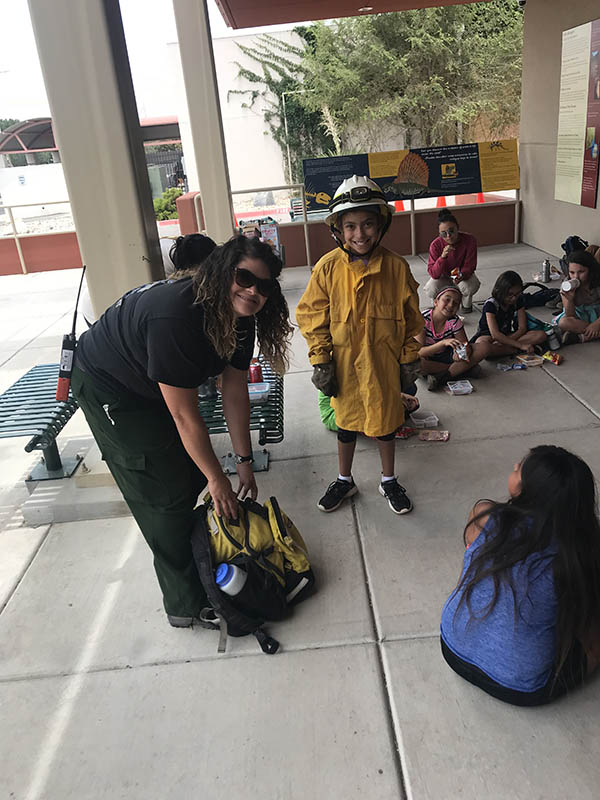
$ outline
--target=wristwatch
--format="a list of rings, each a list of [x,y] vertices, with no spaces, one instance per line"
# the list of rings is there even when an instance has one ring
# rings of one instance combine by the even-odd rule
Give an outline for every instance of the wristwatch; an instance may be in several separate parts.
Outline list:
[[[251,454],[247,456],[241,456],[237,454],[235,454],[235,463],[237,464],[248,463],[253,463],[254,461],[253,455]]]

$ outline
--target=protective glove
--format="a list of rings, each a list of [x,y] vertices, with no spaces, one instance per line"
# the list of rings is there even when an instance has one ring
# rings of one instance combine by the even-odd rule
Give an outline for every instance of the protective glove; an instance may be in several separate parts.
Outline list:
[[[417,379],[421,374],[420,363],[420,358],[414,361],[406,364],[400,364],[400,375],[401,387],[406,388],[415,383]]]
[[[335,371],[335,363],[331,361],[326,363],[314,365],[312,378],[311,379],[314,386],[326,395],[330,397],[337,397],[338,387]]]

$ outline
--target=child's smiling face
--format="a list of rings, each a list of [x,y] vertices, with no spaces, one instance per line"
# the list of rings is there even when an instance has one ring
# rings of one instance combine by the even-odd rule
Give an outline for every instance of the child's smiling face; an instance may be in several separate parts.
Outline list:
[[[435,309],[441,313],[446,319],[450,319],[456,315],[460,305],[460,295],[459,291],[449,290],[444,292],[441,296],[434,300]]]
[[[358,210],[345,212],[342,219],[342,231],[345,246],[352,252],[359,256],[367,255],[374,246],[377,241],[380,230],[380,218],[377,212],[365,210]]]

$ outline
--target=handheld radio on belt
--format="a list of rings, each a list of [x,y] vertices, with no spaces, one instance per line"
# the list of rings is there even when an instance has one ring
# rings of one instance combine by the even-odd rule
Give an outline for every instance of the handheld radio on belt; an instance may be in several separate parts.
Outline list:
[[[73,319],[72,331],[63,336],[62,343],[56,397],[57,402],[67,402],[69,393],[72,373],[74,355],[76,344],[76,327],[77,311],[86,268],[84,264],[83,268],[76,301]]]

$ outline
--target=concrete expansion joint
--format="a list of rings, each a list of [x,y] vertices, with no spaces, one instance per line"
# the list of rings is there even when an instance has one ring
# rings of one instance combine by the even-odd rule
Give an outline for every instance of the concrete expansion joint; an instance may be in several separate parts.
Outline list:
[[[600,420],[600,413],[596,410],[582,398],[566,385],[556,374],[556,373],[544,365],[542,365],[542,369],[565,391],[591,413]],[[590,425],[591,428],[598,427],[594,425]]]
[[[357,537],[361,562],[363,570],[373,629],[375,633],[376,642],[377,662],[381,679],[384,708],[390,739],[393,745],[394,759],[402,799],[408,797],[398,731],[394,718],[394,705],[390,687],[391,681],[386,664],[385,654],[382,645],[386,638],[381,632],[374,606],[374,600],[366,557],[363,535],[354,498],[350,498],[350,502],[352,510],[353,521]]]
[[[5,599],[0,605],[0,615],[4,611],[21,584],[30,568],[33,562],[44,545],[48,537],[50,531],[51,525],[49,525],[38,544],[32,552],[29,558],[25,564],[12,589]]]
[[[242,659],[253,658],[264,658],[264,654],[257,645],[256,651],[222,655],[216,652],[216,641],[215,637],[215,651],[214,655],[199,656],[190,658],[170,659],[161,659],[134,664],[106,665],[80,670],[66,670],[51,672],[24,673],[0,676],[0,685],[14,683],[47,680],[51,679],[80,677],[90,675],[123,672],[129,670],[140,670],[161,667],[176,667],[186,664],[195,664],[238,661]],[[282,646],[276,656],[295,653],[361,647],[377,645],[377,641],[373,639],[366,640],[329,643],[319,643],[315,645],[310,645],[286,648]]]

